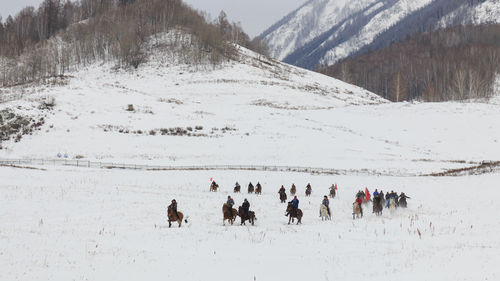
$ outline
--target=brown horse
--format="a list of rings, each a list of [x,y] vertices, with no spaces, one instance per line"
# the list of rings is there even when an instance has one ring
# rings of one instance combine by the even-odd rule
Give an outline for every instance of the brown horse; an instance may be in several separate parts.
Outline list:
[[[250,194],[254,192],[254,186],[250,184],[248,187],[248,193]]]
[[[168,211],[168,216],[169,228],[171,227],[172,223],[173,222],[177,221],[178,222],[178,226],[181,227],[182,222],[183,218],[184,217],[182,212],[177,212],[178,216],[176,214],[169,206]],[[185,223],[189,222],[187,220],[187,219],[184,219]]]
[[[305,193],[306,197],[309,197],[310,196],[312,192],[312,188],[311,187],[307,187]]]
[[[255,194],[260,195],[262,192],[262,186],[261,185],[257,185],[256,189],[255,190]]]
[[[238,215],[237,210],[234,208],[232,208],[232,212],[229,210],[229,206],[225,203],[224,203],[222,208],[223,216],[223,225],[225,225],[225,221],[228,220],[231,225],[233,224],[235,220]],[[232,217],[231,214],[231,212],[232,213]]]
[[[285,203],[286,202],[287,198],[286,192],[284,190],[280,190],[279,193],[281,203]]]
[[[213,185],[213,183],[210,187],[210,192],[217,192],[217,191],[219,187],[219,185],[217,184]]]
[[[238,186],[235,186],[233,191],[235,192],[233,193],[239,193],[241,189],[241,186],[237,185]]]
[[[291,202],[289,202],[286,210],[288,217],[289,215],[289,220],[288,224],[290,224],[290,222],[294,222],[294,218],[297,218],[298,221],[297,224],[301,223],[301,221],[303,214],[301,210],[302,209],[297,209],[297,211],[296,213],[293,207]]]
[[[290,189],[290,193],[293,197],[296,193],[296,187],[293,183],[292,186]]]
[[[243,209],[244,208],[240,206],[238,210],[238,215],[240,216],[241,220],[240,226],[241,225],[245,225],[245,221],[248,220],[253,226],[254,224],[255,219],[256,221],[255,212],[251,211],[248,212],[249,216],[247,216],[247,215]]]

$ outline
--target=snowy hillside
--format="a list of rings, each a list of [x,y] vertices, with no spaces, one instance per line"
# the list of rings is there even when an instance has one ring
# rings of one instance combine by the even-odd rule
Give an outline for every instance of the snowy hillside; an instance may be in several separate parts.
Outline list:
[[[153,161],[170,164],[203,162],[222,163],[261,163],[274,161],[273,155],[285,152],[275,150],[281,146],[275,141],[282,136],[289,136],[301,141],[323,141],[308,139],[326,128],[309,128],[315,121],[304,120],[303,113],[310,116],[316,112],[324,114],[330,109],[358,105],[379,104],[387,102],[377,96],[362,89],[328,77],[264,58],[242,48],[240,62],[231,61],[215,68],[211,65],[177,65],[177,57],[157,52],[149,59],[149,63],[134,71],[114,71],[111,65],[96,65],[57,79],[48,84],[16,87],[2,89],[2,96],[11,101],[0,105],[0,110],[8,108],[21,116],[31,116],[38,121],[43,117],[44,125],[41,130],[29,135],[24,135],[20,142],[15,142],[14,136],[3,142],[0,157],[45,158],[55,157],[58,153],[98,160],[137,162]],[[47,99],[55,100],[54,109],[42,109],[41,103]],[[304,163],[300,158],[291,157],[296,164]],[[259,157],[248,154],[250,149]],[[293,147],[281,148],[293,151]],[[15,100],[21,93],[23,98]],[[290,118],[298,120],[290,123]]]
[[[109,65],[96,65],[43,85],[3,89],[4,95],[13,99],[20,93],[24,93],[22,98],[1,104],[0,110],[7,109],[20,116],[27,116],[33,119],[31,128],[11,135],[10,139],[2,142],[1,158],[31,158],[54,159],[58,154],[93,161],[146,164],[176,165],[210,164],[233,165],[281,165],[363,170],[367,169],[375,173],[403,174],[428,173],[471,165],[478,161],[500,159],[500,152],[483,149],[495,145],[500,136],[496,127],[484,122],[477,112],[498,116],[496,107],[485,104],[388,104],[377,96],[362,89],[322,75],[265,59],[242,48],[240,62],[230,62],[218,67],[171,64],[178,58],[158,52],[149,59],[149,63],[134,71],[116,71]],[[45,109],[46,100],[54,100],[53,109]],[[7,120],[9,112],[3,111],[3,119]],[[477,134],[488,136],[478,140]],[[454,118],[463,122],[448,122]]]
[[[417,1],[399,0],[384,1],[374,0],[341,1],[325,0],[311,0],[268,29],[260,36],[267,41],[273,56],[288,63],[311,69],[315,68],[319,63],[330,64],[363,50],[372,50],[388,44],[393,41],[402,39],[416,32],[429,31],[435,28],[470,23],[479,24],[497,22],[500,17],[499,2],[491,0],[476,2],[467,1],[421,0]]]

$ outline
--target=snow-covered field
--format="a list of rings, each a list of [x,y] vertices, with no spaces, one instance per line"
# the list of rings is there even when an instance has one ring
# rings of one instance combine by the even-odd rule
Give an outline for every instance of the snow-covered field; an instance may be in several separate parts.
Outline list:
[[[2,179],[0,183],[0,246],[1,280],[335,280],[498,280],[500,256],[499,220],[495,218],[500,209],[495,201],[500,195],[498,174],[475,177],[444,178],[324,176],[313,176],[306,174],[250,172],[143,172],[112,170],[95,170],[51,169],[42,171],[8,168],[0,168]],[[376,217],[366,206],[364,218],[353,221],[351,204],[355,191],[365,187],[404,191],[410,196],[408,209],[398,209],[393,215],[386,209],[382,217]],[[250,182],[263,184],[263,195],[234,194],[236,205],[248,198],[258,219],[255,226],[222,225],[221,207],[237,179],[244,187]],[[282,183],[288,188],[293,181],[298,187],[300,207],[305,213],[302,225],[288,225],[277,192]],[[339,184],[339,196],[331,201],[333,220],[324,222],[317,216],[322,197],[333,182]],[[166,221],[166,207],[174,197],[179,203],[179,210],[188,216],[188,224],[168,229]],[[214,177],[222,188],[217,194],[208,192],[209,178]],[[309,198],[303,197],[305,186],[310,181],[314,194]]]
[[[499,280],[500,223],[496,216],[500,209],[494,202],[500,194],[498,173],[466,177],[429,177],[407,176],[465,167],[484,160],[499,160],[500,112],[494,103],[390,104],[364,90],[327,77],[261,58],[244,51],[243,63],[229,63],[221,68],[201,70],[186,66],[169,66],[155,60],[135,71],[114,71],[107,65],[93,66],[75,73],[59,84],[2,89],[2,94],[15,100],[0,104],[0,110],[8,109],[22,115],[45,118],[42,128],[16,142],[12,139],[2,142],[0,158],[35,158],[54,159],[58,153],[87,160],[163,165],[200,165],[223,164],[307,166],[355,170],[352,174],[333,176],[277,172],[234,171],[158,171],[97,170],[46,166],[39,170],[0,166],[0,280],[374,280]],[[364,219],[352,221],[352,204],[356,191],[365,187],[406,192],[411,197],[408,208],[376,217],[367,209]],[[234,194],[237,205],[248,197],[258,219],[255,226],[223,226],[221,207],[237,180],[244,186],[259,181],[264,187],[262,196]],[[304,217],[302,225],[288,225],[277,192],[283,183],[288,189],[293,182],[297,185]],[[339,196],[331,202],[333,221],[321,222],[318,212],[322,197],[335,181],[339,186]],[[167,228],[166,207],[174,197],[179,203],[179,209],[187,215],[189,222],[181,228]],[[53,110],[39,109],[40,99],[55,98]],[[218,193],[209,193],[209,180],[212,176],[222,188]],[[313,197],[303,196],[306,183],[313,186]],[[360,177],[358,170],[369,171]],[[22,91],[23,98],[15,98]]]

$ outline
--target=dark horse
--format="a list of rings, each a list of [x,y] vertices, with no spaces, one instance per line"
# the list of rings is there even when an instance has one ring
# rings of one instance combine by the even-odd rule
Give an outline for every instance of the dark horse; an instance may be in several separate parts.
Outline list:
[[[255,190],[255,194],[256,194],[260,195],[262,192],[262,186],[261,185],[257,185],[256,189]]]
[[[287,196],[285,191],[280,191],[278,192],[279,194],[281,203],[285,203],[287,199]]]
[[[236,209],[234,207],[230,212],[229,207],[226,203],[224,203],[222,208],[223,216],[223,225],[225,225],[225,221],[228,220],[231,225],[233,224],[238,214]]]
[[[377,216],[381,216],[382,214],[383,209],[382,198],[379,196],[375,196],[373,202],[373,211]]]
[[[307,187],[305,193],[306,197],[310,196],[312,192],[312,188],[311,187]]]
[[[241,189],[241,186],[237,185],[238,186],[235,186],[233,191],[235,192],[233,193],[239,193]]]
[[[249,217],[247,215],[243,209],[244,208],[240,206],[238,210],[238,215],[240,216],[241,220],[241,225],[245,225],[245,221],[248,220],[253,226],[254,224],[255,219],[256,221],[255,212],[251,211],[248,212]]]
[[[178,226],[181,227],[182,222],[183,218],[184,217],[182,212],[177,212],[177,216],[176,214],[169,206],[168,211],[168,217],[169,227],[171,227],[172,223],[173,222],[177,221],[178,222]],[[185,220],[184,220],[186,224],[188,222],[186,218]]]
[[[254,192],[254,186],[251,184],[249,184],[248,188],[248,192],[249,194]]]
[[[301,221],[303,214],[301,210],[299,209],[298,208],[296,213],[293,207],[292,208],[292,203],[290,202],[289,201],[286,211],[289,217],[289,220],[288,224],[290,224],[290,222],[294,222],[294,218],[297,218],[297,224],[301,223]]]
[[[399,200],[399,206],[403,208],[407,208],[407,202],[406,197],[401,197]]]

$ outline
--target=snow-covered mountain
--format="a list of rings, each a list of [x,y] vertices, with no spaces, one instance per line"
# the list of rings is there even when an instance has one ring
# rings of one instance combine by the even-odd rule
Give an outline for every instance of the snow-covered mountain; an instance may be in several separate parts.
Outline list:
[[[325,64],[330,64],[336,61],[364,50],[373,50],[414,33],[457,24],[472,23],[476,24],[496,22],[500,22],[500,4],[496,0],[476,1],[460,0],[456,1],[438,0],[340,0],[310,0],[268,29],[259,36],[267,41],[273,57],[298,66],[312,69],[320,63]]]

